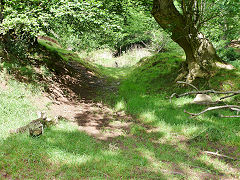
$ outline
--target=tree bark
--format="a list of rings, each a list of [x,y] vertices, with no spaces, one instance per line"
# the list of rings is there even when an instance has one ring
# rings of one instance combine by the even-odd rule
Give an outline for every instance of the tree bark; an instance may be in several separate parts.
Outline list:
[[[176,42],[180,47],[182,47],[186,55],[186,60],[183,73],[177,78],[178,80],[184,78],[186,79],[186,82],[190,83],[196,79],[197,77],[206,78],[210,77],[214,75],[216,71],[216,62],[222,61],[218,57],[214,48],[210,41],[201,33],[199,32],[193,19],[189,12],[185,12],[183,7],[183,13],[180,13],[176,8],[172,0],[153,0],[153,8],[151,13],[160,26],[166,31],[170,33],[172,40]]]

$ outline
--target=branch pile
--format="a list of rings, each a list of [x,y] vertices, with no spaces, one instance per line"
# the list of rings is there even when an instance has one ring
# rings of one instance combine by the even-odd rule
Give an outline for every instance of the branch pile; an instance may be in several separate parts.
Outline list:
[[[195,91],[185,92],[187,93],[179,94],[173,93],[170,98],[170,103],[173,97],[175,97],[177,98],[190,95],[197,94],[195,95],[204,94],[204,95],[211,94],[223,94],[227,96],[225,96],[220,98],[219,100],[212,102],[209,101],[200,103],[198,104],[207,104],[205,105],[217,104],[222,103],[224,99],[232,97],[240,94],[240,90],[236,91],[224,91],[226,92],[211,90],[206,90],[200,91],[193,85],[185,82],[179,81],[176,82],[179,84],[185,84],[190,86],[195,89]],[[239,111],[240,113],[240,106],[236,105],[229,105],[228,104],[224,105],[211,107],[209,107],[202,111],[198,113],[191,113],[184,110],[184,112],[190,115],[192,116],[190,117],[195,117],[200,115],[206,112],[214,110],[223,109],[229,109],[237,112],[237,115],[227,116],[220,115],[220,117],[229,118],[240,118]]]

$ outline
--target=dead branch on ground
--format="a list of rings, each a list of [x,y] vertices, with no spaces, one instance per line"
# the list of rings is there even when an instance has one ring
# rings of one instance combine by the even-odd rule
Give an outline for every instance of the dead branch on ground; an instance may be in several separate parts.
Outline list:
[[[209,104],[217,104],[224,101],[221,100],[235,96],[240,94],[240,90],[236,91],[223,91],[207,90],[199,91],[198,88],[193,85],[192,84],[181,81],[177,81],[178,84],[185,84],[190,86],[196,90],[197,91],[192,91],[181,94],[173,93],[170,97],[170,102],[171,102],[173,97],[179,98],[180,97],[197,94],[226,94],[226,96],[222,97],[218,100],[214,102],[210,102],[204,103],[203,104],[211,105]],[[184,110],[184,112],[188,114],[192,117],[198,116],[206,112],[214,110],[223,109],[230,109],[233,111],[237,111],[237,115],[228,116],[220,115],[220,117],[227,118],[239,118],[240,116],[238,115],[240,111],[240,106],[234,105],[222,105],[224,106],[219,106],[209,107],[202,111],[198,113],[191,113]]]
[[[233,160],[240,160],[240,159],[228,156],[220,154],[216,152],[204,151],[203,152],[203,153],[212,155],[225,158]]]
[[[191,115],[191,117],[198,116],[208,111],[210,111],[214,110],[227,108],[232,110],[235,111],[239,112],[240,110],[240,106],[232,105],[227,105],[223,106],[220,106],[210,107],[204,110],[199,113],[193,113],[187,112],[185,109],[184,112]]]
[[[199,89],[193,85],[189,83],[182,81],[177,81],[178,84],[185,84],[190,86],[194,88],[195,90],[199,91]]]
[[[198,94],[212,94],[210,93],[215,94],[233,94],[231,95],[220,98],[223,99],[234,96],[240,94],[240,90],[238,91],[228,91],[224,92],[222,91],[208,90],[204,90],[202,91],[193,91],[184,93],[179,95],[175,93],[174,92],[171,96],[172,99],[174,96],[177,98],[189,95]]]

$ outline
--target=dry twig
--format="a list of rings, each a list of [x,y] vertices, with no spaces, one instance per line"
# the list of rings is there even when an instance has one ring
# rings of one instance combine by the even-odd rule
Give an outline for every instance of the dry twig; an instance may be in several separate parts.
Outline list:
[[[191,84],[183,81],[177,81],[178,84],[186,84],[190,86],[196,90],[199,91],[198,88]]]
[[[234,96],[240,93],[235,93],[227,96],[225,96],[219,99],[221,100]]]
[[[191,115],[192,117],[201,115],[202,114],[208,111],[216,110],[219,109],[230,108],[232,110],[238,111],[240,108],[240,106],[232,105],[227,105],[223,106],[220,106],[210,107],[204,110],[199,113],[193,113],[187,112],[185,109],[184,112]]]
[[[240,90],[238,91],[226,91],[226,92],[211,90],[204,90],[202,91],[193,91],[185,93],[178,95],[175,93],[174,93],[170,96],[172,97],[176,96],[177,98],[189,95],[196,94],[211,94],[209,93],[216,94],[233,94],[229,97],[231,97],[235,95],[240,94]]]
[[[240,159],[231,157],[229,156],[223,155],[216,152],[217,153],[208,151],[203,151],[204,153],[217,156],[220,157],[221,157],[233,160],[240,160]]]
[[[225,118],[240,118],[240,116],[236,115],[237,116],[226,116],[220,115],[220,117]]]

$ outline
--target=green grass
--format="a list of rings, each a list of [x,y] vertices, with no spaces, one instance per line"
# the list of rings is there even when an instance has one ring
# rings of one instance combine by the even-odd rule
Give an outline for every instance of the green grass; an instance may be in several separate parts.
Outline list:
[[[16,82],[16,81],[11,80],[9,81],[8,82],[8,89],[6,90],[0,89],[0,141],[1,141],[5,139],[9,136],[9,130],[14,129],[16,128],[24,125],[31,121],[34,118],[36,118],[36,108],[32,107],[31,101],[27,99],[34,95],[31,90],[32,89],[29,85],[26,89],[26,86],[22,84]],[[2,77],[0,81],[3,81]]]
[[[193,100],[193,96],[175,99],[170,103],[169,98],[172,93],[179,92],[177,93],[187,92],[189,89],[185,87],[184,88],[180,88],[174,84],[174,80],[177,76],[179,67],[182,60],[181,57],[174,56],[170,54],[159,54],[161,55],[156,55],[148,59],[142,60],[135,69],[128,77],[125,81],[122,82],[119,91],[119,99],[114,106],[118,106],[119,102],[124,105],[123,109],[129,113],[138,117],[142,123],[156,127],[168,137],[172,133],[176,133],[190,138],[205,130],[208,134],[210,139],[218,139],[220,143],[233,144],[239,146],[240,144],[240,137],[236,134],[240,132],[239,121],[237,118],[231,118],[227,120],[222,118],[219,118],[220,114],[232,114],[224,110],[220,111],[207,113],[195,119],[191,119],[184,111],[185,109],[191,112],[199,112],[207,107],[204,106],[190,104]],[[224,75],[225,80],[231,83],[235,82],[236,84],[235,88],[239,86],[240,82],[238,73],[240,71],[234,71],[228,72]],[[225,83],[220,77],[216,77],[214,82]],[[211,133],[212,129],[220,132],[218,133]],[[215,85],[216,89],[219,85]],[[208,143],[208,139],[206,139],[206,143]]]
[[[240,151],[240,132],[239,119],[225,119],[219,118],[219,114],[231,114],[232,112],[223,111],[209,112],[196,118],[191,118],[183,111],[196,112],[203,110],[205,106],[189,104],[195,97],[186,97],[175,99],[170,104],[169,97],[174,91],[180,93],[189,90],[175,85],[174,80],[177,76],[180,65],[183,60],[180,55],[166,53],[156,55],[150,58],[144,58],[133,68],[98,67],[104,75],[110,77],[111,81],[121,81],[118,94],[110,99],[114,111],[125,111],[134,118],[127,134],[105,141],[100,141],[78,130],[78,126],[62,121],[56,126],[46,129],[44,134],[37,138],[28,137],[28,134],[10,135],[9,130],[14,129],[26,124],[36,117],[37,108],[31,103],[32,92],[26,86],[15,81],[8,81],[8,89],[0,91],[0,178],[13,179],[194,179],[203,177],[212,178],[240,178],[240,162],[222,158],[218,158],[202,153],[202,151],[210,151],[238,158]],[[211,87],[218,87],[217,81],[226,80],[238,86],[239,70],[224,72],[228,75],[217,77]],[[52,51],[62,51],[57,47]],[[74,54],[66,57],[75,57]]]
[[[148,165],[146,158],[142,157],[132,151],[114,150],[109,149],[108,143],[101,143],[72,127],[66,128],[68,124],[61,124],[56,128],[49,129],[44,135],[39,138],[35,139],[22,135],[8,138],[2,146],[0,153],[3,159],[0,164],[6,173],[11,175],[13,179],[26,177],[36,179],[48,179],[54,177],[58,179],[79,179],[83,178],[104,179],[109,177],[114,178],[127,178],[136,177],[138,176],[131,171],[136,167],[143,168]],[[138,175],[139,177],[158,177],[159,173],[154,173],[150,171],[145,174]]]
[[[170,144],[175,144],[180,145],[182,140],[188,142],[189,153],[205,150],[214,152],[219,151],[230,156],[237,157],[240,152],[240,133],[239,118],[231,118],[225,119],[220,117],[221,114],[226,115],[234,115],[233,112],[224,110],[208,112],[196,118],[190,118],[188,114],[184,113],[185,109],[190,112],[196,113],[203,110],[207,107],[205,106],[190,104],[193,100],[193,96],[175,99],[170,103],[169,98],[173,92],[181,93],[189,91],[187,87],[181,88],[174,84],[174,80],[177,76],[180,63],[182,61],[181,57],[169,54],[160,54],[149,58],[143,59],[128,77],[121,84],[118,98],[114,97],[115,101],[115,109],[119,106],[128,113],[133,115],[138,118],[137,126],[133,126],[131,130],[132,134],[145,139],[149,139],[151,145],[151,138],[161,146],[165,143]],[[211,88],[230,90],[234,90],[240,87],[239,69],[232,71],[223,71],[219,73],[220,75],[211,80]],[[219,168],[220,172],[224,172],[224,165],[227,166],[228,162],[220,162],[223,163]],[[155,129],[153,136],[149,135],[149,129],[145,126]],[[235,167],[240,167],[240,163],[235,161]],[[237,98],[230,99],[230,103],[234,103]],[[177,154],[173,154],[173,158],[179,158]],[[223,85],[227,82],[230,83],[230,86]]]
[[[78,54],[60,47],[54,43],[51,42],[46,40],[40,39],[38,39],[38,43],[44,47],[49,51],[53,53],[55,53],[66,62],[71,61],[75,61],[87,68],[96,73],[99,77],[103,75],[102,74],[96,66],[92,63],[82,59]]]
[[[78,54],[80,58],[84,60],[94,64],[96,69],[98,69],[102,76],[106,77],[106,80],[111,81],[109,82],[115,81],[119,81],[123,79],[132,71],[133,67],[137,62],[144,57],[149,56],[152,54],[147,48],[133,48],[121,54],[121,56],[115,57],[113,56],[114,52],[112,50],[108,49],[100,49],[89,52],[83,51],[79,53]],[[118,65],[118,67],[116,67],[116,62]]]
[[[134,65],[141,59],[144,57],[152,55],[152,53],[146,48],[133,48],[125,52],[123,52],[120,56],[114,57],[114,53],[112,50],[108,49],[102,49],[96,50],[89,52],[83,51],[77,54],[81,57],[95,63],[96,64],[106,67],[114,67],[117,65],[115,64],[117,61],[118,67],[130,67]]]

